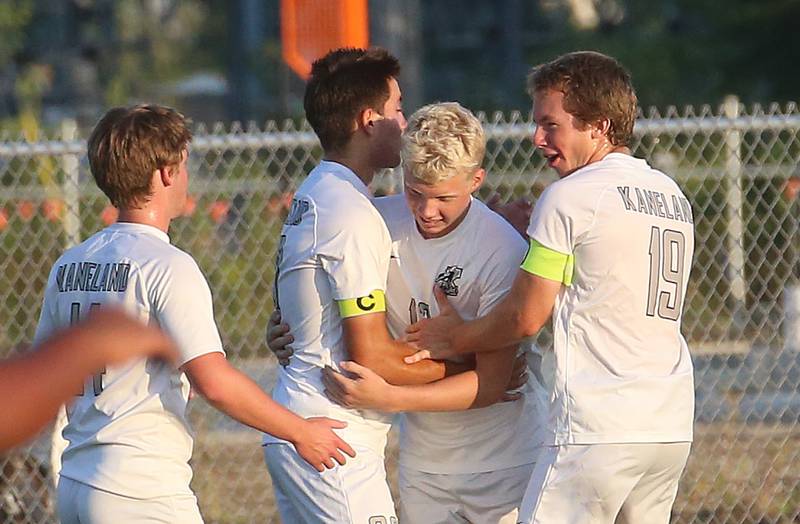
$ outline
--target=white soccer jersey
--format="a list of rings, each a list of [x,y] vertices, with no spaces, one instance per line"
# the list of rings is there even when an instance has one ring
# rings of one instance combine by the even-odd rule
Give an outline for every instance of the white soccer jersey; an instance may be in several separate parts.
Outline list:
[[[376,199],[375,204],[383,215],[392,238],[392,251],[386,295],[389,327],[394,336],[401,336],[409,324],[419,319],[437,315],[438,309],[432,290],[435,283],[444,289],[455,309],[467,320],[486,314],[510,289],[526,250],[525,242],[508,223],[478,200],[472,199],[466,218],[451,232],[440,238],[425,239],[421,236],[403,195]],[[515,402],[499,403],[483,408],[462,411],[406,413],[401,428],[401,465],[423,472],[445,474],[477,473],[509,468],[533,462],[542,437],[539,432],[543,428],[545,404],[542,386],[533,377],[525,387],[523,398]]]
[[[555,302],[553,317],[556,374],[549,419],[549,444],[631,443],[691,441],[692,437],[694,391],[692,365],[688,347],[680,331],[680,321],[691,265],[694,243],[691,206],[675,182],[640,159],[615,152],[550,185],[537,202],[528,231],[529,236],[551,250],[574,256],[574,274],[571,286],[563,286]]]
[[[192,439],[185,413],[190,385],[185,376],[163,361],[152,359],[142,359],[118,367],[110,368],[88,380],[83,390],[68,407],[68,423],[63,432],[68,445],[62,456],[61,475],[108,492],[134,498],[147,498],[190,494]],[[116,304],[143,321],[157,324],[176,341],[180,353],[179,366],[206,353],[223,351],[214,319],[210,289],[195,261],[189,255],[170,244],[168,235],[155,227],[131,223],[117,223],[106,228],[65,253],[56,261],[48,280],[35,341],[41,341],[56,329],[67,326],[88,314],[91,308],[104,304]]]
[[[391,416],[374,411],[346,409],[329,400],[323,391],[321,370],[326,364],[338,369],[339,362],[349,359],[343,340],[342,322],[336,301],[368,296],[372,291],[385,289],[391,243],[384,222],[372,203],[368,188],[351,170],[338,163],[323,161],[309,175],[296,191],[291,209],[282,230],[276,281],[277,300],[283,319],[292,328],[294,353],[288,366],[280,369],[273,395],[275,400],[303,417],[324,416],[346,421],[348,427],[337,431],[348,444],[366,446],[383,456]],[[264,443],[283,442],[265,434]]]

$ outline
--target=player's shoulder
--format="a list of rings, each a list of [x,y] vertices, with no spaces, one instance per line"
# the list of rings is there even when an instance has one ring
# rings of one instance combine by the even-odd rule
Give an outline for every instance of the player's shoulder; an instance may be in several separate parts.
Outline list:
[[[134,267],[139,269],[146,274],[173,274],[183,277],[191,277],[200,272],[199,267],[192,255],[171,243],[168,236],[147,226],[137,227],[134,223],[121,231],[114,231],[112,228],[99,232],[96,247],[107,243],[110,253],[106,256],[111,256],[131,262]],[[102,238],[105,233],[108,238]]]
[[[342,176],[341,170],[326,169],[324,164],[312,171],[306,181],[297,189],[296,198],[307,200],[312,211],[323,220],[329,223],[333,222],[348,221],[358,217],[364,219],[377,218],[378,214],[366,189],[360,187],[360,181],[354,180],[355,175]]]
[[[383,217],[402,214],[407,212],[407,202],[405,196],[401,193],[392,195],[377,197],[373,200],[373,204]]]
[[[504,218],[496,212],[492,210],[484,203],[477,199],[473,199],[471,204],[476,220],[471,221],[472,224],[476,224],[476,231],[470,233],[475,235],[474,238],[479,239],[482,246],[487,247],[495,247],[499,249],[526,249],[526,242],[513,226]]]
[[[412,216],[408,206],[406,197],[402,194],[379,197],[373,200],[373,204],[385,222],[390,231],[397,227],[400,227],[408,223]]]

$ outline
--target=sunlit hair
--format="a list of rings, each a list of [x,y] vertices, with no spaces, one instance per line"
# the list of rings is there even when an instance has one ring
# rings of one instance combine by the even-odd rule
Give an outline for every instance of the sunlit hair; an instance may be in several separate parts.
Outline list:
[[[434,184],[458,175],[468,176],[481,167],[485,151],[486,141],[484,131],[480,122],[472,112],[455,102],[444,102],[427,105],[416,111],[409,119],[407,128],[403,136],[402,158],[404,171],[423,183]]]
[[[88,155],[91,172],[98,186],[109,198],[116,208],[136,208],[145,203],[152,194],[151,185],[153,174],[156,170],[179,165],[192,137],[188,120],[181,114],[173,109],[153,104],[128,107],[115,107],[108,111],[95,126],[88,140]]]
[[[370,108],[382,114],[384,104],[390,95],[389,81],[400,74],[400,66],[398,60],[383,48],[373,47],[368,49],[344,48],[334,50],[314,62],[311,71],[304,94],[304,107],[307,119],[317,135],[325,152],[336,151],[346,146],[353,133],[353,124],[363,109]]]
[[[611,122],[607,137],[613,145],[629,145],[633,130],[637,109],[637,99],[629,74],[617,60],[604,54],[588,51],[581,51],[566,54],[532,69],[527,81],[528,93],[534,99],[537,92],[551,90],[563,93],[563,106],[565,111],[577,119],[582,128],[607,118]]]

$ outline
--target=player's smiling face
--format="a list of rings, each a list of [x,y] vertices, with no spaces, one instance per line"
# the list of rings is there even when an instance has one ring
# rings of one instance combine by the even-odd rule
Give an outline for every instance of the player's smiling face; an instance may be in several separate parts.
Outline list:
[[[425,238],[436,238],[444,236],[454,230],[463,220],[469,208],[471,195],[482,183],[485,173],[483,169],[478,169],[471,177],[460,174],[434,184],[428,184],[417,179],[410,174],[410,170],[404,170],[404,191],[409,208],[414,216],[420,234]]]
[[[533,100],[533,116],[536,127],[533,137],[533,142],[547,161],[549,166],[556,170],[561,179],[565,176],[595,160],[599,147],[603,141],[597,138],[597,129],[589,125],[585,125],[565,110],[563,106],[564,95],[561,91],[547,90],[535,92]]]

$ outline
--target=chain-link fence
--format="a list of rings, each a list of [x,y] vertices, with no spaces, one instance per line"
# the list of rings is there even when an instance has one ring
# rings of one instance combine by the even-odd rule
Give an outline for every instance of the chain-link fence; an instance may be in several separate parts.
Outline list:
[[[795,465],[800,446],[800,302],[798,290],[800,155],[800,116],[794,106],[746,109],[733,101],[718,109],[651,111],[636,123],[635,153],[676,178],[693,205],[696,230],[695,260],[682,325],[693,352],[696,370],[696,440],[674,509],[676,522],[789,522],[800,518],[800,475]],[[172,223],[172,241],[195,256],[213,288],[218,324],[231,360],[268,388],[274,374],[274,361],[265,354],[262,339],[272,302],[271,289],[276,238],[294,189],[321,156],[317,140],[306,126],[268,124],[265,129],[219,128],[197,130],[190,157],[191,195],[183,218]],[[85,143],[67,126],[57,140],[28,143],[6,135],[0,143],[0,357],[32,340],[49,267],[62,251],[115,219],[115,212],[92,183],[84,153]],[[271,489],[261,456],[258,434],[233,422],[196,400],[190,410],[197,434],[193,484],[207,522],[265,522],[274,516]],[[530,119],[518,114],[485,117],[489,140],[485,165],[489,173],[481,197],[497,192],[503,201],[521,195],[534,200],[554,177],[529,141],[533,128]],[[46,478],[46,453],[28,447],[0,460],[0,522],[52,522],[52,490]],[[377,192],[399,191],[399,177],[389,172],[376,181]],[[550,345],[546,332],[539,343]]]

